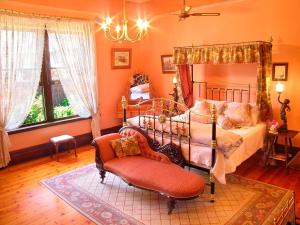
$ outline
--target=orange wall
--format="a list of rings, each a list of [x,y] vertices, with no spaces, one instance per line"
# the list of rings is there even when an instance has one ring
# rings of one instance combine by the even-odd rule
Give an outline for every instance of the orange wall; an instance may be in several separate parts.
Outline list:
[[[271,35],[273,38],[273,62],[289,62],[288,75],[288,81],[284,82],[285,90],[282,96],[284,98],[290,98],[292,111],[287,113],[289,128],[300,130],[300,92],[296,89],[300,82],[300,14],[298,13],[300,6],[300,0],[289,0],[285,1],[277,0],[242,0],[240,1],[229,1],[226,3],[207,7],[202,11],[221,12],[221,17],[191,17],[179,22],[177,16],[165,15],[157,18],[151,25],[156,28],[151,31],[147,40],[143,42],[143,50],[145,53],[147,63],[143,68],[150,76],[153,82],[154,88],[158,91],[159,95],[166,96],[172,92],[172,85],[171,81],[174,74],[162,74],[160,60],[160,55],[172,53],[172,47],[177,46],[209,44],[251,41],[258,40],[270,40]],[[279,105],[277,102],[277,95],[274,90],[275,82],[272,82],[272,98],[274,115],[278,120]],[[219,70],[206,69],[208,78],[214,72],[223,73]],[[237,69],[226,70],[226,74],[236,75]],[[300,148],[300,133],[296,138],[295,144]],[[248,74],[251,68],[245,68],[244,73]],[[244,80],[248,83],[248,77]]]
[[[138,51],[135,47],[135,44],[121,43],[116,43],[108,41],[104,39],[102,31],[98,31],[95,36],[96,40],[97,70],[99,95],[101,118],[101,129],[112,127],[121,124],[121,120],[116,118],[117,103],[121,101],[121,97],[126,91],[131,75],[137,70],[136,68],[140,59]],[[78,135],[90,132],[90,120],[86,120],[84,121],[74,122],[26,132],[10,135],[12,146],[11,151],[48,142],[50,137],[66,133],[73,135]],[[68,16],[72,17],[87,18],[94,18],[94,13],[45,7],[45,6],[32,5],[10,1],[0,2],[0,8],[12,9],[23,12],[38,13],[50,15]],[[111,48],[132,48],[132,64],[131,69],[111,69]],[[91,4],[90,9],[93,9]]]
[[[289,62],[289,79],[285,84],[286,90],[282,97],[291,98],[292,111],[288,113],[288,117],[290,128],[300,130],[300,104],[300,94],[296,88],[300,80],[300,42],[299,38],[300,28],[300,16],[298,12],[300,5],[299,0],[239,0],[206,7],[203,11],[220,12],[221,17],[191,17],[179,23],[177,16],[167,15],[156,16],[151,22],[151,29],[145,40],[139,43],[129,44],[112,43],[105,40],[100,32],[96,33],[97,59],[97,64],[99,83],[99,92],[101,116],[101,128],[107,128],[119,124],[120,120],[116,119],[116,106],[121,96],[126,90],[131,75],[136,71],[142,71],[150,75],[154,90],[157,95],[167,96],[172,90],[172,74],[162,74],[161,70],[160,55],[172,53],[172,48],[176,46],[208,44],[260,40],[268,40],[273,36],[273,62]],[[89,2],[98,2],[89,0],[82,6],[68,7],[73,10],[57,9],[67,7],[69,0],[57,1],[47,1],[46,6],[25,4],[25,3],[43,4],[42,0],[19,1],[23,3],[15,1],[0,1],[0,8],[9,8],[25,12],[33,12],[45,14],[89,18],[93,19],[96,15],[102,17],[105,12],[117,12],[121,5],[115,1],[98,1],[102,3],[89,4]],[[23,133],[11,135],[12,145],[12,150],[18,149],[47,142],[50,136],[63,133],[70,133],[76,135],[90,132],[89,120],[65,125],[61,125]],[[132,68],[127,70],[110,70],[110,51],[111,47],[128,47],[132,48],[133,57]],[[235,74],[252,74],[252,68],[241,69],[229,68],[226,69],[227,76],[235,76]],[[272,98],[275,116],[278,119],[279,106],[276,100],[276,94],[272,86]],[[205,71],[218,77],[221,69],[206,68]],[[295,142],[300,147],[300,134]],[[102,13],[97,12],[101,7]],[[76,5],[75,1],[71,3]],[[82,11],[74,11],[80,9]]]

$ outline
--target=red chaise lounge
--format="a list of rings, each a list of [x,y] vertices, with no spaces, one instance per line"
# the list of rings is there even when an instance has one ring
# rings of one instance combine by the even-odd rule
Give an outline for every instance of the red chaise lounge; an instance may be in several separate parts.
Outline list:
[[[117,133],[110,134],[99,137],[93,140],[92,144],[96,150],[96,165],[99,170],[101,178],[101,183],[103,183],[106,171],[113,173],[120,177],[130,185],[133,185],[139,188],[155,191],[169,198],[167,205],[169,215],[175,207],[175,200],[184,200],[196,198],[203,193],[205,185],[203,177],[190,171],[185,170],[181,167],[171,162],[167,156],[151,149],[145,135],[139,128],[129,127],[124,127]],[[117,158],[109,142],[111,140],[117,139],[123,137],[130,136],[132,135],[136,135],[141,152],[140,155]]]

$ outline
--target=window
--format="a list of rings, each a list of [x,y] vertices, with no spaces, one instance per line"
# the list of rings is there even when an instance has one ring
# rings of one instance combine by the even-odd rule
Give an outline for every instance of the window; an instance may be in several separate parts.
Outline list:
[[[54,44],[49,42],[48,34],[46,30],[45,35],[43,62],[42,67],[40,84],[34,101],[32,105],[31,110],[26,119],[23,125],[30,125],[38,123],[47,122],[52,122],[54,121],[72,117],[75,117],[75,112],[71,107],[67,98],[65,95],[62,85],[56,72],[59,66],[59,69],[65,69],[60,65],[57,65],[52,59],[51,54],[59,54],[58,52],[50,51],[49,45]]]

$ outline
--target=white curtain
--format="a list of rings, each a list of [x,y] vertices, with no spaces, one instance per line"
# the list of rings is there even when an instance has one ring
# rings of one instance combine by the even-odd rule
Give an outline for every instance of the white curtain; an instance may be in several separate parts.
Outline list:
[[[10,159],[9,151],[10,143],[7,131],[19,127],[24,121],[31,108],[31,106],[35,97],[40,78],[42,62],[44,41],[44,21],[34,18],[25,17],[3,13],[0,13],[0,168],[5,166],[9,163]]]
[[[90,22],[76,21],[52,21],[47,23],[47,28],[49,39],[49,44],[51,67],[55,68],[63,87],[65,93],[72,107],[80,117],[92,117],[91,129],[94,137],[100,136],[100,130],[99,107],[98,98],[97,77],[95,61],[95,56],[94,23]]]

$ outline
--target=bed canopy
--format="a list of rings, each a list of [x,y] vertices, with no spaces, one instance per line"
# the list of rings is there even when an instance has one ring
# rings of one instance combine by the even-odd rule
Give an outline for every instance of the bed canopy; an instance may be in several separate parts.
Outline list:
[[[193,103],[193,81],[191,78],[190,71],[193,64],[222,64],[245,63],[256,63],[257,67],[257,82],[256,103],[261,112],[261,118],[264,120],[271,118],[272,114],[270,96],[270,82],[272,66],[272,45],[270,42],[258,41],[252,42],[233,43],[225,44],[208,45],[196,46],[174,47],[173,56],[175,65],[177,65],[177,70],[180,83],[182,96],[186,105],[190,107]]]

